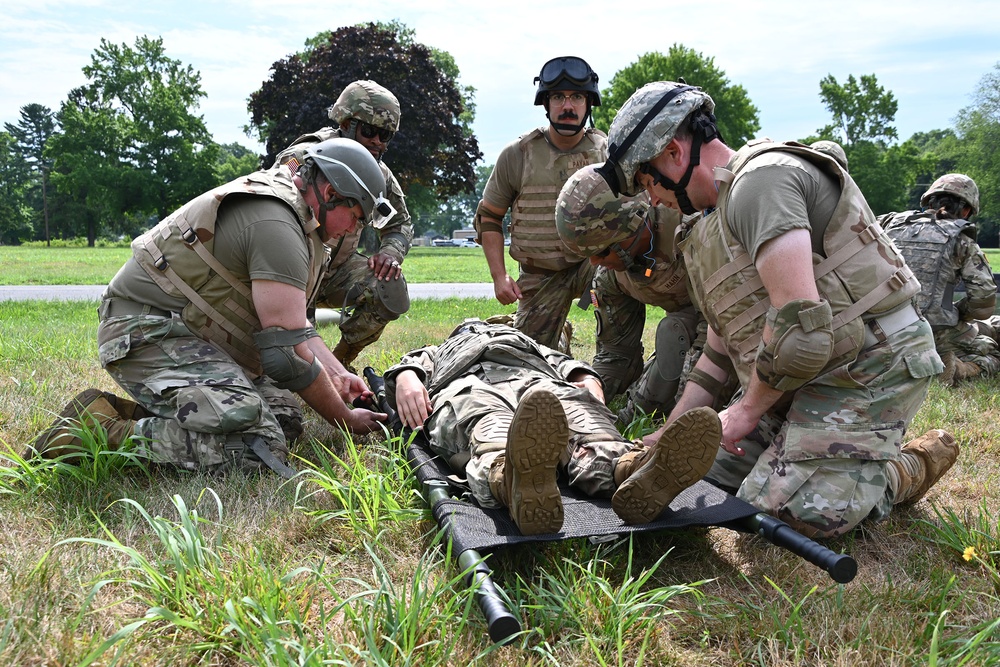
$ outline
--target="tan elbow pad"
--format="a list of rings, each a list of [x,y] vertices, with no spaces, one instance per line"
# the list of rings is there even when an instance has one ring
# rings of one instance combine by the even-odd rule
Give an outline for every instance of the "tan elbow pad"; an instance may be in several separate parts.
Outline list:
[[[772,307],[768,310],[766,322],[771,331],[770,340],[763,343],[757,354],[756,371],[759,379],[772,388],[783,391],[795,390],[814,378],[822,371],[832,356],[834,344],[832,324],[832,311],[828,302],[802,299],[787,302],[780,310]]]

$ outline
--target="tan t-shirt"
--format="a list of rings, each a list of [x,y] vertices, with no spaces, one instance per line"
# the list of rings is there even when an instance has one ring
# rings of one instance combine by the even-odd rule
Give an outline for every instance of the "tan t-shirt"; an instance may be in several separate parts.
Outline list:
[[[270,280],[306,289],[309,275],[309,259],[307,241],[297,218],[287,205],[271,197],[233,194],[226,197],[219,208],[213,254],[235,276],[243,280]],[[109,284],[107,295],[126,299],[178,313],[188,304],[187,300],[170,297],[156,285],[134,258],[130,258]]]
[[[762,244],[794,229],[806,229],[811,231],[813,251],[822,255],[823,236],[840,198],[840,185],[806,159],[778,151],[770,151],[752,159],[740,173],[734,184],[727,206],[728,223],[732,232],[755,261]]]

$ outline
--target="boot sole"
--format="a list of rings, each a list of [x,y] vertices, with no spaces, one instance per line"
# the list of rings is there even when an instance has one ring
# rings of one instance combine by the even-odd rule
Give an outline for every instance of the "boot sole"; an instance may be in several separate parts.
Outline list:
[[[646,524],[657,518],[679,493],[704,477],[712,466],[721,442],[721,427],[717,413],[710,408],[700,407],[688,411],[672,423],[656,442],[654,454],[649,461],[619,486],[612,498],[612,506],[616,514],[627,524]]]
[[[520,403],[514,415],[508,436],[506,460],[513,476],[511,488],[510,513],[522,534],[529,535],[555,533],[561,529],[564,517],[561,493],[557,481],[559,459],[567,445],[569,435],[567,420],[559,399],[549,391],[539,390],[528,394]]]

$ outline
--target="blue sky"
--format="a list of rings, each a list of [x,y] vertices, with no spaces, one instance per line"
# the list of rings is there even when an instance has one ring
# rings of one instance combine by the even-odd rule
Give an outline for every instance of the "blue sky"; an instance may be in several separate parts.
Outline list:
[[[830,73],[842,82],[849,75],[873,74],[900,102],[895,124],[902,140],[919,131],[951,127],[958,111],[969,104],[978,81],[1000,61],[1000,3],[990,0],[875,2],[871,0],[737,2],[733,1],[622,3],[582,1],[466,3],[439,0],[332,3],[217,0],[125,3],[102,0],[5,0],[0,10],[0,122],[17,122],[22,105],[38,102],[56,110],[70,89],[87,82],[81,71],[102,38],[132,45],[138,35],[162,36],[167,55],[199,70],[206,96],[199,110],[217,141],[261,148],[240,129],[249,121],[245,99],[269,77],[270,64],[302,48],[304,40],[322,30],[369,21],[398,19],[415,30],[417,41],[451,52],[462,73],[461,83],[476,87],[477,116],[474,127],[487,163],[492,163],[505,143],[544,121],[540,109],[533,107],[534,77],[545,60],[560,55],[580,55],[600,74],[602,87],[620,70],[648,51],[666,51],[675,41],[713,58],[733,82],[743,85],[760,111],[761,135],[785,140],[805,137],[831,120],[818,95],[820,79]]]

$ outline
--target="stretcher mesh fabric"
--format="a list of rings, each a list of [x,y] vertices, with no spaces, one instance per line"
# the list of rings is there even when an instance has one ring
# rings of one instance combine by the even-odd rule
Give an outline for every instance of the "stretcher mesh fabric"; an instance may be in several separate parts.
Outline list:
[[[564,513],[563,527],[559,533],[536,535],[521,535],[506,509],[483,509],[473,501],[454,498],[438,502],[432,509],[435,521],[450,534],[456,554],[468,549],[483,550],[519,543],[554,541],[570,538],[622,535],[629,533],[676,529],[694,526],[720,526],[740,530],[739,521],[759,512],[753,506],[703,481],[699,482],[681,493],[655,521],[641,525],[626,525],[612,510],[610,498],[591,498],[561,484]],[[419,480],[424,484],[428,482],[453,483],[448,477],[453,474],[445,462],[431,452],[422,434],[417,434],[409,447],[408,456]],[[452,493],[462,492],[453,485]]]

